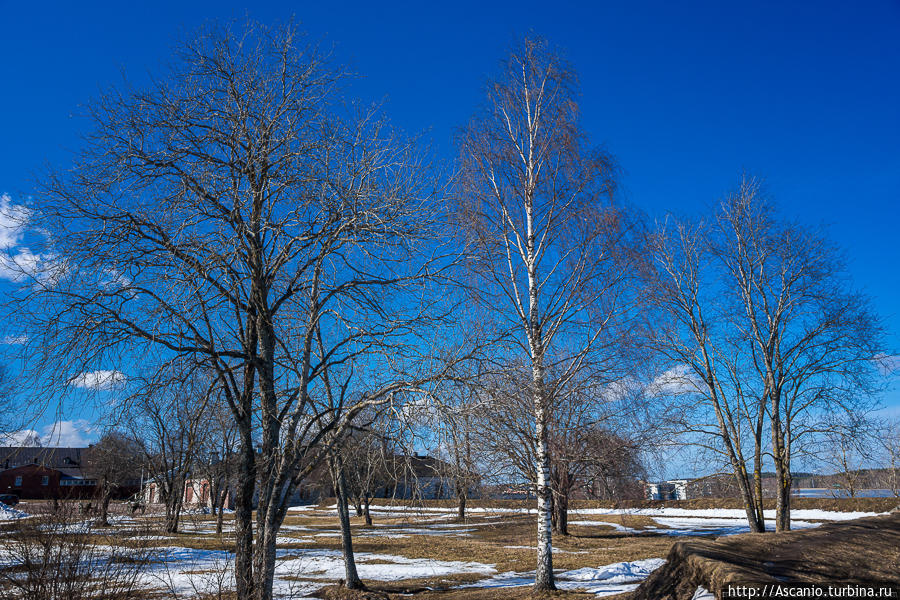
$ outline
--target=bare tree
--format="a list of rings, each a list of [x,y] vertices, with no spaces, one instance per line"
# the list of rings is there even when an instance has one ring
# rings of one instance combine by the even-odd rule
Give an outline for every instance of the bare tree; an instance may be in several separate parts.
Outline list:
[[[471,493],[480,486],[481,479],[479,471],[477,437],[476,427],[478,426],[478,395],[470,385],[461,385],[457,383],[450,388],[450,395],[443,396],[439,405],[437,429],[438,443],[448,461],[440,463],[449,471],[435,474],[452,481],[453,491],[457,500],[457,518],[462,521],[466,518],[467,502]]]
[[[555,589],[552,564],[549,434],[550,408],[560,388],[582,369],[605,325],[617,314],[618,286],[629,270],[610,268],[625,228],[620,213],[606,202],[613,190],[613,162],[607,153],[588,147],[579,127],[576,82],[572,68],[542,40],[527,38],[512,51],[498,76],[487,84],[487,101],[465,129],[461,141],[461,221],[467,234],[476,299],[493,308],[493,315],[508,333],[509,352],[526,358],[530,369],[538,504],[538,555],[535,590]],[[557,380],[548,386],[547,370],[558,373]]]
[[[108,513],[110,502],[114,494],[131,482],[137,479],[136,475],[142,467],[142,456],[139,443],[134,439],[120,432],[112,431],[107,433],[95,444],[86,451],[83,459],[85,469],[93,477],[97,479],[100,496],[100,513],[97,524],[104,527],[109,526]]]
[[[757,180],[745,178],[737,191],[725,199],[717,216],[717,226],[723,234],[714,243],[713,252],[727,275],[727,284],[745,315],[739,323],[741,333],[751,340],[750,356],[770,421],[771,452],[776,474],[776,531],[790,530],[791,486],[791,460],[807,436],[813,436],[829,413],[850,414],[864,411],[876,386],[877,358],[881,352],[882,328],[867,298],[852,288],[841,253],[818,231],[778,218],[774,207],[762,192]]]
[[[145,378],[132,377],[132,388],[125,405],[128,411],[128,424],[138,437],[148,470],[148,487],[152,486],[165,506],[165,530],[169,533],[178,533],[186,486],[190,478],[196,475],[204,444],[208,442],[209,428],[208,408],[217,389],[217,382],[208,372],[198,371],[192,363],[179,358],[159,366],[149,354],[145,359],[150,374]]]
[[[394,372],[413,363],[422,347],[411,323],[427,323],[433,313],[420,303],[423,280],[437,270],[418,254],[434,238],[434,174],[413,143],[395,136],[377,109],[342,109],[336,94],[341,74],[314,45],[302,45],[292,27],[270,30],[251,25],[241,32],[213,27],[179,50],[172,70],[146,90],[126,88],[109,91],[89,107],[94,127],[72,169],[46,178],[40,210],[42,228],[51,233],[52,254],[66,258],[49,266],[55,277],[32,278],[20,289],[25,304],[32,303],[32,330],[44,332],[42,363],[67,377],[113,361],[127,363],[154,350],[170,361],[179,356],[213,376],[231,413],[240,438],[236,492],[236,577],[238,597],[262,600],[271,599],[277,534],[294,488],[323,459],[330,434],[349,425],[357,411],[390,398],[384,385],[345,404],[332,404],[321,390],[321,376],[332,367],[353,361],[368,372]],[[385,348],[383,364],[362,360]]]
[[[209,485],[209,507],[212,514],[216,516],[216,533],[221,534],[223,529],[224,511],[227,500],[232,493],[237,467],[237,430],[229,408],[220,401],[213,401],[206,409],[202,424],[199,446],[198,458],[194,461],[197,466],[198,473],[204,476]]]
[[[551,523],[554,533],[568,535],[567,517],[570,497],[576,490],[588,488],[599,469],[611,471],[614,467],[605,463],[614,457],[618,459],[626,456],[625,452],[617,453],[612,442],[623,438],[611,437],[603,441],[604,428],[618,425],[623,432],[628,429],[621,406],[610,398],[606,386],[589,384],[574,378],[554,398],[549,410],[548,452],[550,459]],[[490,394],[490,400],[479,405],[475,413],[478,419],[477,444],[495,461],[505,463],[506,467],[536,487],[537,479],[535,464],[536,447],[533,436],[534,425],[532,413],[528,410],[531,399],[521,381],[528,376],[522,369],[509,365],[504,376],[491,378],[495,385],[489,387],[482,381],[483,389]]]
[[[859,412],[870,402],[882,330],[866,298],[850,288],[840,253],[817,231],[779,218],[772,203],[762,193],[758,181],[745,177],[738,189],[724,199],[711,220],[695,225],[670,221],[654,235],[651,245],[655,265],[648,296],[661,312],[652,341],[669,368],[657,380],[658,394],[699,398],[676,412],[673,420],[701,446],[724,455],[735,476],[752,530],[763,531],[761,468],[766,453],[773,459],[776,475],[776,531],[790,529],[791,460],[807,439],[811,444],[834,414]]]
[[[831,416],[829,420],[822,423],[822,430],[817,436],[815,447],[806,448],[819,462],[832,470],[834,474],[828,478],[833,483],[832,488],[837,490],[838,494],[853,498],[865,487],[874,487],[877,483],[876,472],[867,467],[875,465],[878,458],[878,448],[883,439],[884,427],[872,415],[843,412]]]
[[[349,500],[353,502],[358,517],[363,517],[366,525],[371,526],[373,522],[370,509],[370,504],[375,495],[390,486],[389,466],[395,450],[392,435],[393,424],[389,411],[379,410],[361,415],[341,450],[346,486]]]
[[[760,532],[765,530],[762,500],[762,476],[764,441],[765,404],[758,390],[748,383],[750,376],[742,340],[735,334],[734,315],[729,305],[719,301],[718,275],[713,267],[709,243],[709,232],[705,226],[680,222],[670,218],[653,233],[648,244],[651,259],[646,297],[651,308],[648,342],[662,360],[661,371],[648,386],[648,394],[661,399],[670,398],[677,400],[664,410],[662,420],[670,426],[672,435],[687,434],[688,440],[721,457],[735,477],[751,531]]]
[[[647,442],[635,437],[626,436],[623,430],[614,431],[599,425],[582,432],[581,453],[582,459],[585,463],[584,472],[586,491],[589,497],[604,500],[644,499],[644,494],[641,482],[646,479],[646,472],[641,455],[642,449],[646,447]]]
[[[884,423],[878,436],[881,443],[881,449],[884,453],[886,466],[884,475],[885,487],[890,490],[895,497],[900,497],[900,419],[895,418]]]

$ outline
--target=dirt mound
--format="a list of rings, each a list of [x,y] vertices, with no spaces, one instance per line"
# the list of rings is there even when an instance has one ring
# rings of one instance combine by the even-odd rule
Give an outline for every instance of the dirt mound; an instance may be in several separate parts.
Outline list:
[[[900,512],[887,515],[826,524],[816,529],[774,534],[743,534],[708,542],[681,542],[674,545],[664,566],[657,570],[634,592],[633,600],[690,600],[698,587],[703,586],[720,598],[729,585],[760,585],[778,583],[885,584],[900,585]]]

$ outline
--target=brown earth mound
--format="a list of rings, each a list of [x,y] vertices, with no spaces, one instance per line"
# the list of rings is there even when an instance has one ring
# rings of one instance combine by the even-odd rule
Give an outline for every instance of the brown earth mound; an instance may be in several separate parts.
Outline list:
[[[720,598],[729,585],[761,585],[779,583],[862,584],[900,585],[900,512],[887,515],[826,524],[815,529],[774,534],[743,534],[708,542],[681,542],[674,545],[664,566],[653,573],[634,593],[633,600],[690,600],[698,587],[703,586]]]

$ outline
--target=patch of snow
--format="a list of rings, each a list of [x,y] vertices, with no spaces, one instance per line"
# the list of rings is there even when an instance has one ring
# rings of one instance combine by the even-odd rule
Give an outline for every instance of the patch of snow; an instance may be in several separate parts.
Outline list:
[[[607,526],[624,533],[633,534],[649,533],[679,536],[702,535],[715,535],[720,536],[747,533],[751,530],[745,518],[707,517],[666,517],[654,516],[653,520],[661,527],[630,528],[617,523],[597,520],[582,520],[570,521],[570,525],[595,526]],[[792,529],[805,529],[817,527],[821,524],[798,520],[792,520]],[[767,528],[774,531],[774,521],[766,521]]]
[[[604,521],[588,520],[580,520],[578,521],[569,521],[569,525],[596,526],[607,526],[621,532],[635,534],[640,533],[646,530],[627,527],[617,523]]]
[[[179,547],[155,548],[151,568],[141,575],[141,582],[146,588],[164,589],[175,595],[187,595],[212,592],[218,589],[234,589],[234,555],[228,551],[207,550]],[[342,553],[337,550],[284,550],[278,550],[275,575],[275,597],[294,598],[312,593],[329,580],[344,578],[344,563]],[[357,570],[362,579],[382,581],[394,581],[411,578],[443,576],[458,573],[490,574],[495,572],[495,566],[476,562],[448,561],[425,559],[413,559],[401,556],[360,552],[356,554]],[[299,576],[323,581],[323,583],[291,581],[285,577]]]
[[[576,509],[569,510],[570,514],[579,515],[610,515],[614,514],[637,515],[656,517],[693,517],[716,518],[746,519],[746,512],[741,509],[691,509],[667,507],[659,508],[611,509],[604,508]],[[791,514],[792,518],[802,520],[842,521],[878,515],[884,513],[866,512],[850,512],[828,511],[816,509],[792,509]],[[767,510],[763,512],[766,519],[775,519],[775,510]]]
[[[583,568],[556,574],[556,584],[559,589],[592,593],[599,597],[613,595],[631,591],[653,571],[665,563],[664,559],[655,558],[628,562],[615,563],[595,568]],[[520,587],[534,584],[534,571],[526,573],[509,572],[498,574],[492,577],[463,587]]]
[[[20,519],[30,517],[31,515],[0,502],[0,521],[7,521]]]
[[[653,520],[665,529],[652,527],[645,530],[670,535],[732,535],[751,532],[749,526],[744,519],[718,518],[676,517],[654,517]],[[798,520],[791,520],[792,529],[807,529],[817,527],[821,524]],[[774,521],[766,521],[767,530],[775,530],[775,525]]]
[[[691,600],[716,600],[715,596],[704,587],[700,586],[696,590]]]
[[[654,558],[635,561],[615,563],[597,568],[588,567],[565,572],[559,575],[559,579],[586,582],[602,581],[619,583],[640,581],[646,578],[650,573],[663,565],[666,560],[658,558]]]

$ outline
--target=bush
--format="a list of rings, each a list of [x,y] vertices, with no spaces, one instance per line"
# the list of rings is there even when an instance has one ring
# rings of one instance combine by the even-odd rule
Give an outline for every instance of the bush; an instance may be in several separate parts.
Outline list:
[[[31,518],[18,521],[14,530],[4,537],[2,553],[0,557],[0,599],[43,600],[123,600],[143,598],[139,585],[139,577],[149,561],[149,550],[144,547],[124,547],[109,533],[96,534],[92,520],[84,520],[73,503],[63,503],[51,510]]]

